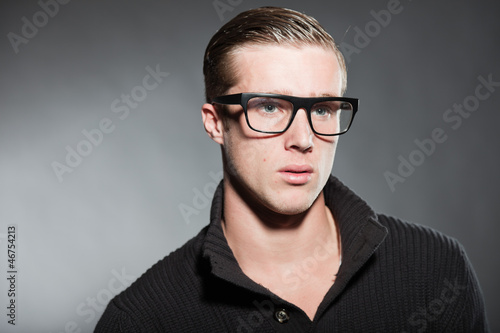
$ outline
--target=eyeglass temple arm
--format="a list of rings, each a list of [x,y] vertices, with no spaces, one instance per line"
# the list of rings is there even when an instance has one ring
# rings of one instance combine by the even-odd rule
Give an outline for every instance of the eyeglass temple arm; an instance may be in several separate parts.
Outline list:
[[[241,93],[237,94],[227,95],[223,96],[215,97],[212,102],[214,103],[225,104],[240,104],[241,100]]]

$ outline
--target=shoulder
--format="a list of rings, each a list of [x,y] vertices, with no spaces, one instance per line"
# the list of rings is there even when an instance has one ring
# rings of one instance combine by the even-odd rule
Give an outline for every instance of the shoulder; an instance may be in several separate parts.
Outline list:
[[[175,302],[183,297],[182,288],[183,285],[194,285],[199,276],[203,272],[201,253],[201,246],[203,241],[202,232],[199,235],[186,242],[183,246],[166,256],[151,267],[128,288],[118,296],[118,300],[124,302],[136,301],[140,297],[147,301],[155,300],[155,296],[161,294],[163,300],[166,299],[171,302]]]
[[[386,238],[380,249],[386,257],[402,263],[407,266],[415,267],[418,271],[433,277],[440,275],[460,276],[465,279],[471,267],[464,248],[458,240],[439,231],[430,227],[379,214],[378,220],[388,231]]]
[[[437,251],[450,254],[463,255],[464,249],[458,240],[443,233],[433,228],[419,224],[406,221],[382,214],[377,214],[378,220],[388,231],[386,242],[392,247],[397,249],[422,253],[429,252],[435,253]]]
[[[150,268],[129,287],[114,298],[108,305],[98,324],[96,332],[103,332],[112,331],[113,327],[120,327],[120,332],[141,332],[162,331],[165,327],[156,327],[162,323],[182,317],[182,312],[189,308],[191,303],[197,302],[201,296],[202,282],[202,276],[204,272],[204,262],[201,255],[201,246],[203,242],[203,236],[205,228],[198,235],[187,242],[181,247],[160,260]],[[143,325],[155,325],[150,327]]]
[[[424,329],[440,325],[456,332],[480,332],[487,331],[487,324],[485,319],[483,297],[476,275],[463,246],[458,240],[432,228],[383,215],[378,215],[378,222],[388,229],[387,237],[380,247],[378,255],[378,271],[392,276],[393,280],[398,282],[394,288],[400,287],[398,294],[405,295],[405,299],[414,299],[415,311],[408,316],[408,325]]]

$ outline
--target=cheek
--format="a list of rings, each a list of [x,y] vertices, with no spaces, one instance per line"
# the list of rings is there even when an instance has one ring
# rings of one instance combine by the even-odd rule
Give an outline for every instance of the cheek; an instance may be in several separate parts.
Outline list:
[[[324,170],[328,170],[327,174],[329,175],[333,166],[337,144],[337,139],[335,139],[329,142],[323,142],[324,146],[322,148],[324,152],[320,161],[321,166]]]
[[[266,154],[266,150],[262,150],[261,140],[257,140],[254,138],[249,138],[242,133],[238,127],[234,129],[230,129],[224,139],[224,146],[223,148],[227,161],[228,172],[234,176],[238,175],[238,178],[243,178],[260,173],[259,169],[268,164],[269,158]]]
[[[227,140],[224,140],[228,153],[234,158],[233,162],[246,170],[251,165],[253,170],[263,167],[268,167],[276,154],[271,151],[272,147],[276,147],[278,143],[274,142],[272,137],[270,138],[264,134],[256,132],[250,129],[246,124],[244,117],[242,117],[244,122],[241,126],[232,126],[226,136]]]
[[[265,140],[250,140],[242,149],[243,155],[242,153],[240,157],[243,163],[253,166],[252,167],[255,172],[260,172],[259,169],[264,169],[269,167],[272,162],[272,155],[269,149],[269,143],[265,146]]]

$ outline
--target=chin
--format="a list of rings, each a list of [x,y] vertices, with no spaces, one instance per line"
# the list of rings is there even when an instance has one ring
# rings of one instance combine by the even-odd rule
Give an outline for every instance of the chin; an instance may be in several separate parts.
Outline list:
[[[312,205],[308,205],[306,206],[299,206],[287,207],[280,212],[283,215],[287,215],[291,216],[295,215],[299,215],[303,213],[308,210],[311,206]]]
[[[288,198],[281,198],[281,200],[272,200],[274,201],[267,204],[268,208],[276,213],[284,215],[296,215],[301,214],[308,210],[312,205],[318,196],[310,197],[310,194],[302,194],[298,199],[297,196],[292,196]]]

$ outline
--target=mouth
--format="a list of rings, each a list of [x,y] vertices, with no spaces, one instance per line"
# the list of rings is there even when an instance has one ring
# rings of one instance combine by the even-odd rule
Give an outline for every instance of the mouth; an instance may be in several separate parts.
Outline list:
[[[284,180],[288,183],[294,185],[301,185],[305,184],[311,180],[313,172],[313,170],[310,166],[304,165],[289,165],[279,170],[279,173]]]

